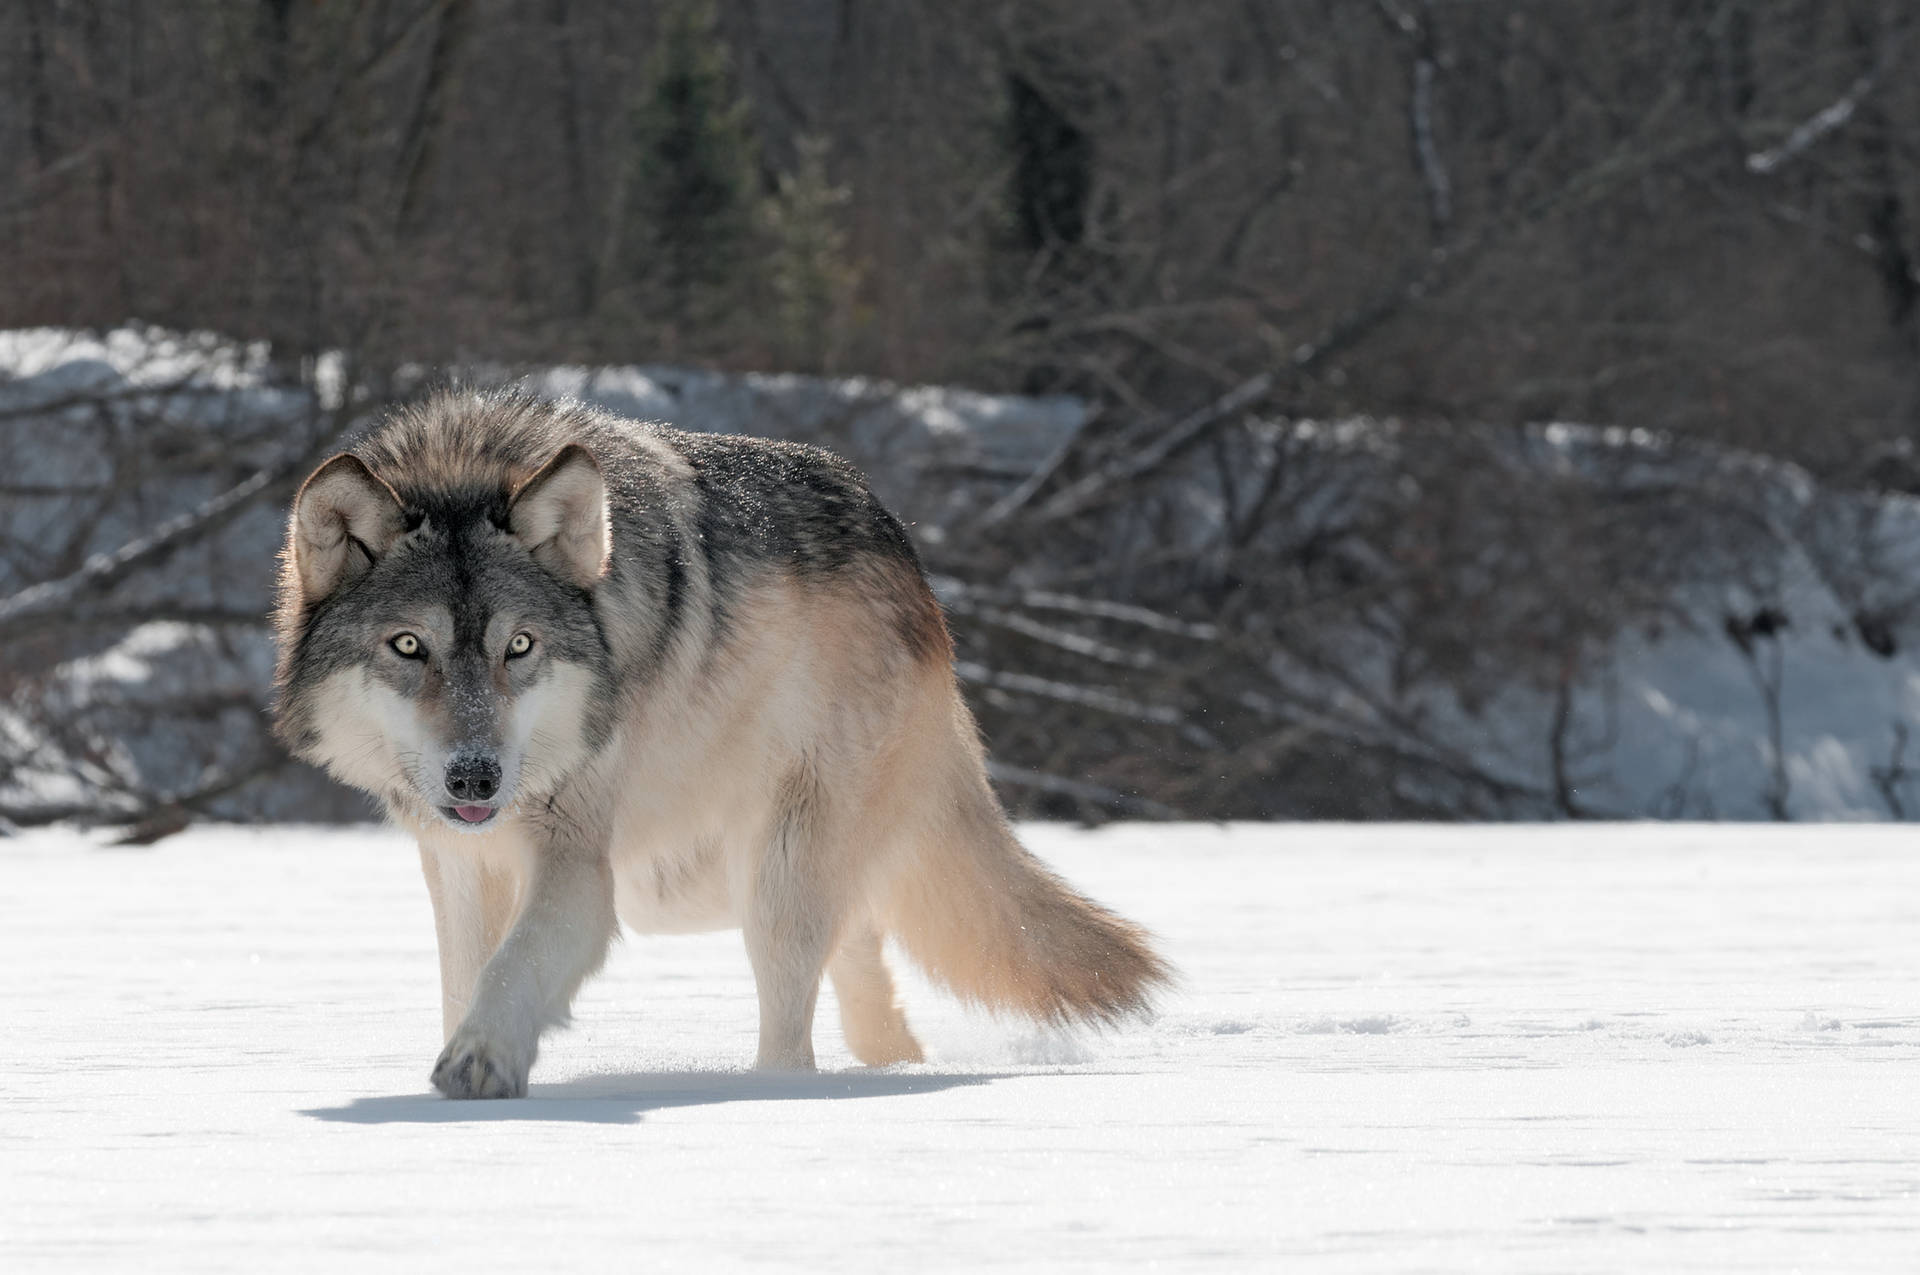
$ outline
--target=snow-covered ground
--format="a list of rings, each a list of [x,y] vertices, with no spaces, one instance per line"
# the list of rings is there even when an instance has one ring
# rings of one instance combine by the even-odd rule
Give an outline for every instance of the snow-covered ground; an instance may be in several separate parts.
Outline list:
[[[576,1028],[548,1042],[529,1101],[454,1105],[428,1095],[424,1077],[440,1042],[430,919],[410,848],[390,832],[199,828],[150,850],[109,850],[87,835],[47,831],[0,844],[0,1270],[187,1269],[1105,1269],[1668,1271],[1914,1270],[1920,1241],[1920,847],[1898,826],[1130,826],[1088,832],[1033,826],[1027,839],[1074,880],[1159,931],[1186,979],[1154,1023],[1076,1040],[968,1015],[918,984],[908,1001],[936,1062],[878,1072],[856,1069],[838,1041],[830,993],[822,1007],[818,1079],[748,1074],[756,1012],[737,935],[628,939],[579,1004]]]

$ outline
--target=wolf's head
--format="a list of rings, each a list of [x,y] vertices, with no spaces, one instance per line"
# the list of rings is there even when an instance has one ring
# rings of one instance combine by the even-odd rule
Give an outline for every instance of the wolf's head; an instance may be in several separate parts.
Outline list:
[[[279,734],[296,754],[416,815],[475,829],[495,823],[500,811],[548,797],[601,741],[608,718],[609,659],[592,600],[610,566],[610,529],[605,484],[592,454],[572,444],[516,486],[467,484],[453,490],[397,491],[352,453],[335,456],[306,480],[293,505],[282,575]]]

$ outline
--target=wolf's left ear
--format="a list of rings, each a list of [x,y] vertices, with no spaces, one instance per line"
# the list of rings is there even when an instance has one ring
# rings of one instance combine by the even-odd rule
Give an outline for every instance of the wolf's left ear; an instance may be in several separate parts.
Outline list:
[[[592,454],[583,447],[572,443],[562,449],[514,493],[509,510],[509,530],[547,570],[583,588],[592,588],[608,570],[611,547],[610,515],[603,476]]]

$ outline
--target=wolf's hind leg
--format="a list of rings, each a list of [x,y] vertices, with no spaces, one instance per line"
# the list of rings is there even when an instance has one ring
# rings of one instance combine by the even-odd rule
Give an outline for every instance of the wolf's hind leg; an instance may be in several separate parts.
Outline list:
[[[838,929],[840,899],[823,861],[825,820],[818,784],[810,769],[802,764],[782,784],[774,833],[755,864],[743,924],[745,942],[756,983],[761,1014],[756,1068],[809,1071],[815,1069],[812,1028],[820,981]]]
[[[923,1061],[923,1054],[898,1003],[892,978],[883,958],[881,933],[868,922],[850,928],[835,950],[828,968],[839,1003],[844,1036],[851,1051],[862,1063],[872,1066]]]
[[[477,853],[452,847],[420,844],[421,862],[433,908],[441,976],[443,1012],[443,1042],[450,1038],[469,1010],[480,971],[499,946],[512,922],[517,906],[518,884],[508,871],[487,864]]]

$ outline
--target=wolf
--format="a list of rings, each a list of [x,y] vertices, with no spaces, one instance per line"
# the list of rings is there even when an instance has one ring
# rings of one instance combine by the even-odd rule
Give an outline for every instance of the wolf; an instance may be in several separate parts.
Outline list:
[[[758,1068],[812,1070],[812,1020],[823,975],[833,981],[849,1051],[869,1066],[921,1061],[882,952],[887,937],[960,998],[1045,1021],[1107,1023],[1145,1011],[1170,972],[1143,930],[1075,892],[1019,845],[988,783],[979,733],[956,685],[949,632],[907,533],[853,467],[822,449],[765,439],[688,432],[517,393],[447,390],[395,412],[355,447],[322,463],[296,494],[279,574],[276,732],[294,754],[373,794],[417,840],[438,939],[444,1042],[431,1083],[452,1099],[524,1096],[542,1033],[567,1021],[572,996],[601,964],[621,923],[644,933],[740,928],[758,990]]]

